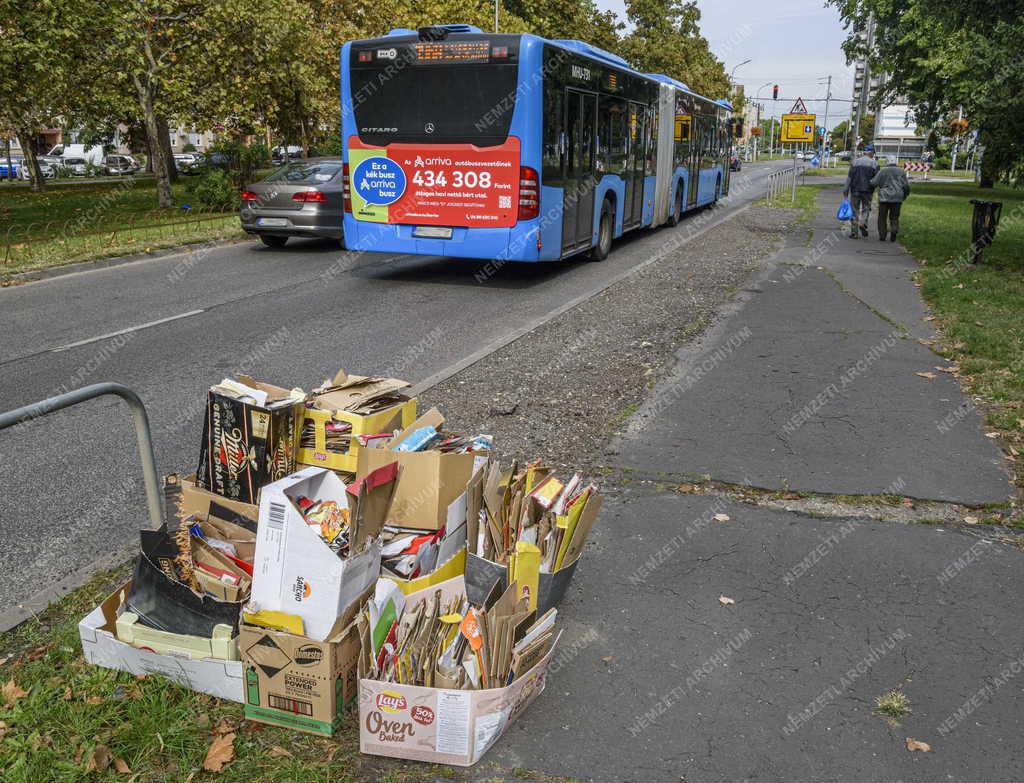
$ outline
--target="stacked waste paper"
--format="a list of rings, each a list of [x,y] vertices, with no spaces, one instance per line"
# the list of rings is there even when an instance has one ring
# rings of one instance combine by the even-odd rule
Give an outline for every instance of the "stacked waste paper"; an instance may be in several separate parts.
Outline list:
[[[577,475],[562,479],[538,462],[501,468],[491,435],[450,431],[436,407],[418,417],[405,380],[337,373],[310,393],[241,376],[224,379],[208,389],[196,472],[165,477],[166,523],[158,530],[144,530],[132,578],[79,623],[84,653],[89,662],[138,674],[160,673],[192,689],[242,703],[246,718],[329,737],[352,708],[358,703],[362,752],[464,766],[475,763],[541,690],[557,640],[556,608],[568,586],[602,502],[596,488]]]

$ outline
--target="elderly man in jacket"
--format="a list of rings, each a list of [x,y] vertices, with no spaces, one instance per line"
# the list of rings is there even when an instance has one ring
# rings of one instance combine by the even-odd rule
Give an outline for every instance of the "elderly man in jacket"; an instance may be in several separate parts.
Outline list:
[[[891,160],[879,170],[871,180],[870,185],[878,191],[878,225],[879,241],[885,241],[888,232],[890,241],[895,242],[899,228],[899,219],[902,203],[910,195],[910,187],[907,176],[903,168],[899,166],[897,161]]]
[[[858,238],[858,226],[863,237],[868,237],[867,225],[870,215],[873,188],[871,181],[878,171],[878,166],[874,158],[875,151],[873,145],[869,144],[865,148],[865,154],[852,162],[850,166],[843,195],[850,198],[855,217],[851,221],[851,238]]]

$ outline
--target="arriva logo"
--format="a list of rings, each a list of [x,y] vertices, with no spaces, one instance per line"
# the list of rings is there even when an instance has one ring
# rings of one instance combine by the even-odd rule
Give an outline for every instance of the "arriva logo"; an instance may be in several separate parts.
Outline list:
[[[390,691],[386,691],[377,695],[376,702],[378,708],[390,713],[397,713],[403,711],[407,706],[407,702],[404,696],[396,692]]]
[[[389,59],[394,60],[397,56],[397,50],[394,48],[390,48],[386,49],[378,49],[375,56],[379,59]]]

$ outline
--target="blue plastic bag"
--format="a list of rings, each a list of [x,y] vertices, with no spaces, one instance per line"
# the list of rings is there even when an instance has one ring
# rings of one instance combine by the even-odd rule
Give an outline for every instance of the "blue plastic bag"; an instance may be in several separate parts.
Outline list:
[[[841,221],[845,221],[852,220],[854,217],[853,211],[849,199],[844,198],[839,207],[836,214],[836,218]]]

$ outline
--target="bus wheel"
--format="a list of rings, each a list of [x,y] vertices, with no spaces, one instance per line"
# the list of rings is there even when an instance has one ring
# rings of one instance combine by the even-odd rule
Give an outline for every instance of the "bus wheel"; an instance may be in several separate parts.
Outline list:
[[[602,205],[600,218],[597,245],[590,251],[590,260],[595,261],[602,261],[606,259],[610,252],[612,243],[613,225],[614,218],[610,202],[606,199]]]
[[[681,187],[677,187],[672,208],[669,215],[668,222],[669,225],[674,227],[679,223],[681,215],[681,209],[682,191]]]

